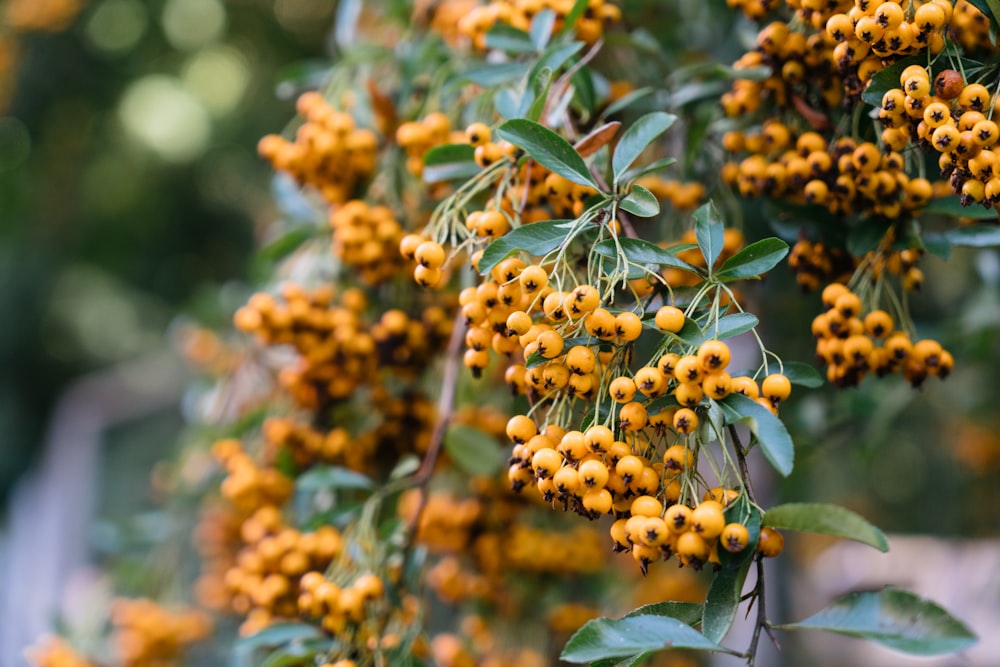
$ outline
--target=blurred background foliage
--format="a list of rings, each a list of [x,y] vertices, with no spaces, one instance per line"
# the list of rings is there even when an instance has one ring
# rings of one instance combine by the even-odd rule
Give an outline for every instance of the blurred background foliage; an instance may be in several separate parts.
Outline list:
[[[286,67],[322,53],[335,4],[305,0],[12,0],[0,4],[0,308],[5,315],[0,337],[0,504],[6,498],[13,480],[37,454],[53,403],[71,380],[85,372],[163,348],[168,325],[178,311],[186,311],[213,325],[225,322],[229,314],[219,307],[219,285],[245,273],[255,238],[273,214],[267,187],[271,171],[254,154],[257,138],[284,125],[292,113],[291,90],[275,91]]]

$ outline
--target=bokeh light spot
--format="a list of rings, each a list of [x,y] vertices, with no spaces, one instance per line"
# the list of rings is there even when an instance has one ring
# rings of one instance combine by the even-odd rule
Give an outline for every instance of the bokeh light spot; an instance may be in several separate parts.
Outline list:
[[[183,69],[182,78],[188,89],[196,95],[213,115],[222,116],[236,109],[243,97],[250,79],[249,67],[246,59],[240,51],[234,47],[221,45],[203,49],[192,55]]]
[[[149,16],[146,7],[137,0],[106,0],[95,9],[85,27],[85,35],[91,45],[98,50],[113,54],[121,54],[132,50],[142,38],[148,26]]]
[[[200,101],[175,78],[159,75],[151,75],[138,80],[129,87],[123,97],[119,110],[119,114],[125,128],[132,137],[152,150],[165,160],[172,162],[186,162],[200,155],[205,149],[211,136],[211,121],[207,111]]]
[[[196,50],[219,40],[225,34],[227,17],[225,7],[217,0],[168,0],[164,7],[162,18],[162,25],[166,36],[171,45],[180,50]]]

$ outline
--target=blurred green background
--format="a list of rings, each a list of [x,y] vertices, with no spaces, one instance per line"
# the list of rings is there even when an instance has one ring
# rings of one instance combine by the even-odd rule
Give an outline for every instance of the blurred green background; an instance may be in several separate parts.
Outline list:
[[[69,381],[91,370],[142,356],[165,346],[167,325],[180,310],[218,324],[220,284],[245,275],[255,235],[274,216],[268,193],[270,168],[254,154],[258,137],[283,127],[292,115],[294,88],[275,89],[289,66],[321,53],[335,4],[305,0],[96,0],[80,4],[71,0],[10,0],[0,4],[0,225],[0,313],[0,506],[6,501],[13,480],[37,456],[52,406]]]

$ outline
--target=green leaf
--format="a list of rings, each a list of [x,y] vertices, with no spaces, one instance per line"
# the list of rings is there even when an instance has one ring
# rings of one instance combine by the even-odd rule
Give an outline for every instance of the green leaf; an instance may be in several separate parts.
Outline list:
[[[641,117],[624,132],[616,148],[612,160],[612,166],[615,185],[619,182],[621,176],[652,142],[669,128],[676,120],[676,116],[663,112],[654,112]]]
[[[373,490],[375,486],[371,479],[362,474],[346,468],[334,466],[318,465],[311,468],[296,479],[295,484],[296,488],[305,491],[316,491],[326,489],[354,489]]]
[[[595,111],[597,104],[597,98],[595,85],[593,76],[588,68],[583,68],[575,71],[572,76],[571,79],[575,93],[574,99],[577,103],[576,110],[580,113],[582,122],[587,123],[591,115]]]
[[[646,615],[672,617],[692,627],[696,627],[702,622],[703,605],[697,603],[668,601],[644,605],[626,614],[626,618],[629,617]]]
[[[260,249],[254,259],[255,262],[269,263],[276,262],[291,254],[303,244],[319,235],[319,228],[312,226],[296,226]]]
[[[702,619],[703,605],[694,603],[668,601],[646,605],[629,612],[625,617],[630,617],[646,615],[672,617],[692,627],[698,626]],[[592,662],[590,667],[631,667],[645,660],[651,653],[645,652],[622,659],[617,657]]]
[[[298,473],[298,468],[292,455],[291,449],[287,448],[281,448],[278,452],[274,466],[282,475],[293,479]]]
[[[720,64],[716,66],[716,73],[728,79],[756,81],[758,82],[766,80],[771,76],[773,72],[771,68],[767,66],[758,66],[742,68],[737,68]]]
[[[302,642],[294,642],[273,652],[261,663],[259,667],[299,667],[304,664],[310,664],[318,653],[329,651],[331,643],[329,639],[322,638],[315,640],[309,640]]]
[[[731,409],[732,413],[726,417],[735,416],[735,421],[745,422],[771,465],[782,475],[787,477],[791,473],[794,463],[794,445],[783,423],[769,410],[743,394],[731,394],[720,402],[723,407]]]
[[[664,104],[669,108],[679,108],[700,100],[715,98],[730,87],[724,80],[712,80],[710,81],[699,81],[687,83],[670,94]]]
[[[244,655],[248,655],[259,648],[283,645],[291,641],[315,638],[321,634],[317,626],[301,623],[287,623],[270,626],[252,635],[238,639],[233,646],[236,651]]]
[[[930,656],[954,653],[967,649],[977,642],[977,638],[968,627],[934,602],[899,588],[888,587],[880,591],[863,591],[853,592],[839,598],[823,610],[800,622],[776,627],[787,630],[818,629],[872,641],[911,655]]]
[[[817,370],[812,365],[801,362],[791,362],[783,362],[782,371],[792,384],[810,388],[816,388],[822,386],[824,382],[823,378]]]
[[[572,636],[565,646],[560,657],[564,661],[575,663],[585,663],[610,658],[623,658],[670,649],[682,648],[722,652],[732,652],[708,639],[685,623],[675,618],[651,615],[638,615],[615,620],[606,618],[600,618],[589,621]]]
[[[680,406],[676,399],[671,393],[657,398],[647,405],[648,414],[653,415],[672,408],[676,408]]]
[[[723,340],[746,332],[756,327],[759,322],[758,318],[751,313],[734,313],[718,319],[716,324],[708,326],[704,330],[696,321],[688,319],[677,336],[692,345],[697,346],[708,340],[714,339]]]
[[[634,185],[630,193],[619,201],[619,207],[628,212],[644,218],[652,217],[656,215],[660,212],[660,205],[658,200],[655,195],[647,189],[638,185]]]
[[[481,169],[475,161],[474,148],[467,144],[449,144],[436,147],[427,152],[424,159],[423,181],[427,183],[435,183],[450,180],[465,180],[479,173]]]
[[[742,249],[723,263],[716,275],[719,280],[728,281],[756,277],[769,271],[782,261],[788,253],[789,247],[784,241],[773,237],[760,240]]]
[[[444,448],[458,467],[467,473],[474,475],[490,476],[498,473],[506,460],[506,456],[503,450],[492,436],[477,428],[462,424],[451,424],[447,430],[444,440]]]
[[[546,8],[536,14],[531,22],[529,33],[531,41],[536,50],[540,51],[544,50],[552,36],[557,14],[550,9]]]
[[[743,588],[752,559],[747,559],[742,566],[732,569],[722,569],[716,575],[707,594],[703,615],[702,626],[702,632],[708,640],[719,643],[728,633],[735,619],[740,602]]]
[[[550,360],[545,357],[539,352],[535,352],[526,359],[524,364],[527,369],[531,369],[544,364]]]
[[[518,118],[521,101],[519,93],[511,88],[505,87],[496,90],[493,100],[494,106],[498,114],[503,118]],[[529,95],[525,93],[526,98]]]
[[[280,69],[277,73],[275,81],[275,94],[280,99],[288,99],[295,96],[304,91],[320,89],[327,82],[330,72],[330,62],[320,59],[311,60],[299,61],[292,65]]]
[[[566,45],[550,47],[545,53],[531,69],[531,77],[535,76],[542,70],[547,68],[554,72],[558,71],[570,58],[581,50],[585,45],[583,42],[576,41]]]
[[[524,63],[511,62],[488,65],[467,70],[461,73],[460,77],[485,88],[489,88],[521,79],[527,71],[527,67]]]
[[[639,239],[619,238],[618,242],[627,259],[631,262],[638,264],[652,264],[663,265],[688,271],[698,274],[698,269],[676,257],[673,250],[661,248],[655,244]],[[614,259],[618,257],[618,250],[613,239],[600,242],[594,246],[594,250],[597,254]]]
[[[944,215],[959,218],[966,218],[980,220],[995,220],[998,216],[997,211],[991,207],[987,209],[980,205],[972,205],[965,207],[961,205],[961,198],[957,196],[948,196],[934,199],[925,207],[920,210],[922,214]],[[950,231],[960,231],[956,229]]]
[[[648,96],[654,92],[654,89],[650,87],[643,87],[630,92],[608,105],[601,114],[601,118],[605,118],[625,109],[641,99]]]
[[[723,247],[724,231],[724,224],[713,203],[709,201],[697,209],[694,214],[695,222],[695,229],[697,242],[711,274],[713,266]]]
[[[816,503],[791,503],[773,507],[766,511],[763,517],[763,525],[774,528],[829,535],[846,538],[869,545],[883,552],[889,549],[888,541],[882,531],[857,514],[845,508],[836,505]]]
[[[533,53],[536,49],[531,37],[528,33],[504,23],[497,22],[490,28],[485,37],[486,48],[505,51],[511,53]]]
[[[419,468],[421,464],[421,459],[413,454],[409,454],[400,459],[389,474],[389,481],[395,481],[406,477],[416,472]]]
[[[545,68],[536,74],[532,73],[531,83],[532,96],[525,95],[520,107],[518,117],[525,118],[537,122],[545,108],[548,101],[548,95],[552,82],[552,70]],[[534,96],[534,101],[529,104],[526,103]]]
[[[543,166],[575,183],[598,189],[583,159],[566,140],[551,130],[535,122],[524,119],[514,119],[506,122],[497,129],[496,135],[501,138],[523,148],[527,154]]]
[[[576,1],[567,15],[560,33],[572,31],[576,23],[583,15],[589,5],[589,0],[576,0]]]
[[[651,655],[650,653],[642,653],[633,656],[629,656],[623,659],[619,658],[611,658],[592,662],[590,667],[633,667],[639,664]]]
[[[537,256],[541,256],[557,248],[567,235],[564,220],[553,220],[523,225],[494,240],[484,251],[479,264],[480,273],[485,276],[501,261],[514,252],[519,251],[524,251]]]
[[[646,165],[633,168],[627,171],[621,179],[622,183],[630,183],[647,174],[671,166],[678,161],[674,158],[663,158]]]

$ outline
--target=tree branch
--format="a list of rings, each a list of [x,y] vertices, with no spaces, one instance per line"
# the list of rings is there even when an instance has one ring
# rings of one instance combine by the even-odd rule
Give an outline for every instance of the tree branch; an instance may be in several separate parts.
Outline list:
[[[459,360],[464,342],[466,325],[460,311],[456,316],[446,352],[440,394],[435,422],[428,447],[420,466],[410,479],[420,494],[420,502],[410,527],[405,551],[406,555],[411,551],[428,498],[427,488],[443,447],[444,437],[452,416],[460,366]]]

